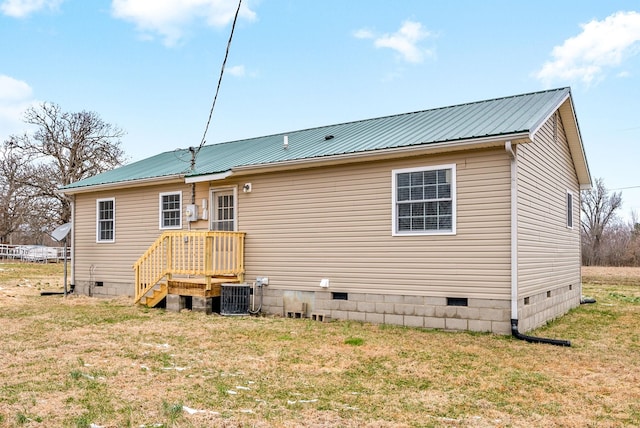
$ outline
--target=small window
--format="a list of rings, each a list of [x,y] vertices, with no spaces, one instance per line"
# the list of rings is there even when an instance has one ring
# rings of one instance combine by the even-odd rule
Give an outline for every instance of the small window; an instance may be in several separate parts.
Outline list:
[[[569,192],[567,192],[566,205],[566,220],[567,228],[573,228],[573,193]]]
[[[170,193],[161,193],[159,202],[160,206],[160,229],[181,229],[182,226],[181,221],[182,217],[181,212],[182,212],[181,199],[181,192],[172,192]]]
[[[392,171],[393,193],[393,235],[446,234],[455,234],[456,202],[455,165],[442,165],[440,166],[396,170]]]
[[[96,241],[102,243],[115,242],[115,198],[110,198],[108,199],[98,199],[96,207]]]

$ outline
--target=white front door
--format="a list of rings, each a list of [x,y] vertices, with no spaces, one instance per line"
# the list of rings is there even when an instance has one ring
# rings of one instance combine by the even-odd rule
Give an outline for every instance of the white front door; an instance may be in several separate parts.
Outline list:
[[[236,231],[237,227],[236,216],[237,212],[236,205],[236,189],[234,188],[211,189],[211,213],[210,230],[215,231]]]

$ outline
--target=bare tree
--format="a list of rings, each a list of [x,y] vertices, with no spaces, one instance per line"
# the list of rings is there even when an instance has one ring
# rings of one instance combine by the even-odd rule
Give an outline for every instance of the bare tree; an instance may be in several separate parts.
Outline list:
[[[640,266],[640,224],[637,213],[635,211],[631,211],[631,219],[627,226],[628,234],[628,243],[625,249],[624,258],[621,264],[628,266]]]
[[[63,112],[58,104],[44,102],[40,106],[29,108],[25,114],[25,123],[36,126],[36,131],[30,135],[26,133],[18,136],[10,136],[5,143],[6,148],[30,161],[30,173],[21,175],[24,184],[32,189],[32,196],[37,199],[50,210],[48,224],[61,224],[71,220],[70,201],[63,195],[56,192],[58,188],[105,171],[120,165],[126,160],[121,145],[120,139],[124,134],[123,130],[102,120],[95,112],[82,111],[77,113]]]
[[[21,230],[26,218],[30,214],[32,205],[31,191],[27,186],[23,184],[25,180],[25,175],[31,175],[31,170],[30,159],[17,155],[11,147],[4,146],[0,151],[0,243],[12,243],[16,233]]]
[[[609,193],[605,186],[602,177],[595,180],[595,186],[590,190],[582,192],[581,203],[582,216],[581,221],[582,243],[583,263],[586,265],[601,265],[604,261],[602,248],[603,244],[603,238],[607,229],[615,218],[616,212],[622,205],[622,198],[620,192]]]

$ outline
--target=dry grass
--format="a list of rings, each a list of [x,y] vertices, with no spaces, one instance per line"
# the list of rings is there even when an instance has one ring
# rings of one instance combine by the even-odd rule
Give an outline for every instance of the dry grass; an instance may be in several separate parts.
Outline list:
[[[127,299],[101,300],[84,297],[39,297],[36,285],[60,286],[59,272],[40,277],[34,272],[0,280],[0,426],[50,427],[55,426],[152,427],[200,427],[204,426],[289,427],[531,427],[640,426],[640,278],[633,284],[620,285],[605,283],[585,284],[585,293],[599,300],[595,305],[584,305],[534,334],[572,340],[571,349],[531,344],[503,336],[421,330],[347,322],[319,323],[301,319],[220,317],[188,312],[178,314],[132,306]],[[14,287],[29,276],[31,287]]]
[[[609,284],[624,284],[640,286],[640,267],[611,267],[589,266],[582,269],[583,282]]]

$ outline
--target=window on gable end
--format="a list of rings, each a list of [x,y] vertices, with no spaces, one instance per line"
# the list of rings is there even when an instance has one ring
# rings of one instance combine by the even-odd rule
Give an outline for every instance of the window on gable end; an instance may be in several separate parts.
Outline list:
[[[573,228],[573,193],[569,191],[567,191],[566,198],[566,222],[567,228]]]

